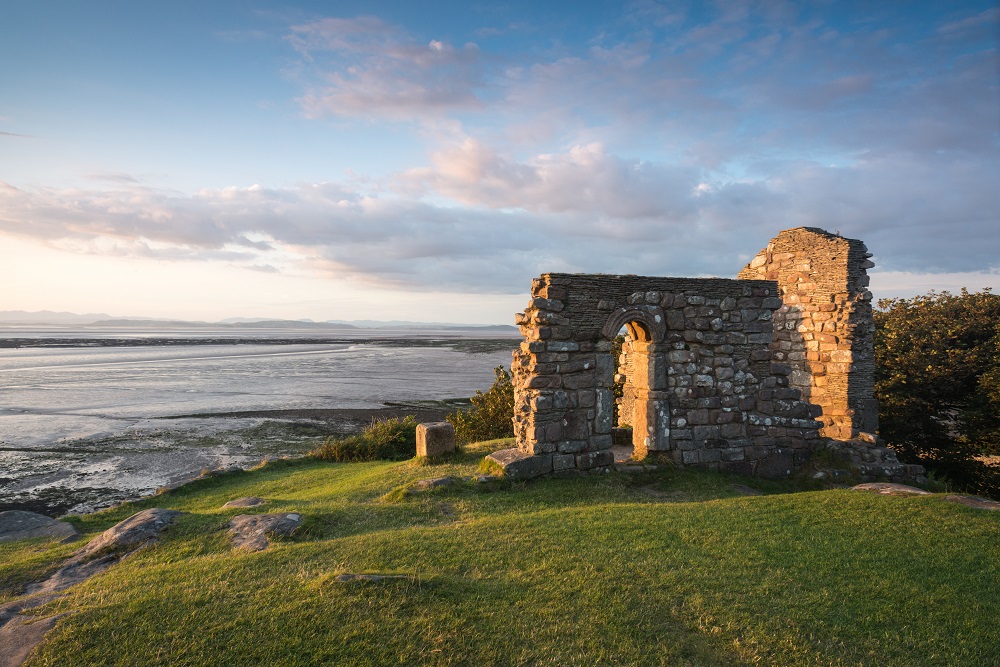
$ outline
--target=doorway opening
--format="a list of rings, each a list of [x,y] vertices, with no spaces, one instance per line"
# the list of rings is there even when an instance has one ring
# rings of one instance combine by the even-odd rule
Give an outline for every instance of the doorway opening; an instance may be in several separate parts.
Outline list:
[[[667,449],[669,438],[669,412],[664,390],[666,385],[665,363],[656,357],[662,356],[647,325],[637,320],[629,320],[622,325],[612,342],[613,367],[614,371],[610,389],[614,395],[615,411],[612,433],[612,450],[616,461],[645,459],[649,451]]]

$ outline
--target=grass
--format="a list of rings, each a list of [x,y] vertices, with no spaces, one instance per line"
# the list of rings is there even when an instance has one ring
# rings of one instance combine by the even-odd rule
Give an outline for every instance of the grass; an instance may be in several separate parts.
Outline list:
[[[445,463],[281,461],[255,471],[206,479],[142,502],[73,520],[89,537],[146,506],[169,507],[186,511],[158,545],[142,551],[42,609],[46,613],[68,612],[28,665],[249,665],[390,665],[998,665],[1000,640],[1000,515],[945,502],[943,496],[891,497],[845,490],[789,492],[790,486],[665,467],[653,472],[477,485],[469,481],[427,491],[411,491],[414,481],[433,477],[473,475],[484,452],[504,446],[504,442],[470,444],[465,453]],[[295,511],[305,516],[301,532],[256,555],[232,550],[223,529],[231,516],[247,510],[221,510],[223,502],[250,494],[269,499],[262,511]],[[67,547],[37,541],[0,545],[0,591],[8,595],[67,555]],[[403,575],[379,582],[337,583],[341,572]],[[767,496],[738,496],[733,484],[757,485]]]
[[[328,437],[322,446],[310,452],[310,457],[336,462],[356,462],[382,460],[399,460],[412,457],[416,446],[416,431],[418,423],[411,414],[401,420],[397,418],[373,421],[369,428],[360,433],[342,437]]]

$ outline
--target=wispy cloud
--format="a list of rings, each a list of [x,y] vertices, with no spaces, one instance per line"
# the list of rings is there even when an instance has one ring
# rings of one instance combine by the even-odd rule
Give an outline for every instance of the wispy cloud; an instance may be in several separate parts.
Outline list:
[[[521,160],[469,139],[434,154],[427,166],[398,173],[377,190],[362,191],[345,184],[323,183],[284,188],[251,187],[204,190],[192,195],[125,183],[109,189],[25,190],[0,182],[0,230],[51,242],[82,252],[234,262],[249,268],[270,265],[281,271],[323,273],[416,290],[445,288],[500,292],[516,291],[543,270],[730,276],[779,229],[801,225],[818,226],[867,240],[881,269],[899,271],[991,271],[1000,265],[1000,238],[995,232],[1000,193],[994,186],[997,171],[948,155],[929,162],[902,155],[877,157],[842,167],[802,161],[771,162],[764,177],[723,180],[696,168],[618,157],[597,144]]]
[[[461,119],[465,131],[481,141],[492,135],[509,146],[538,151],[540,144],[563,149],[598,141],[611,145],[656,145],[698,165],[719,166],[767,154],[786,156],[791,145],[803,155],[855,156],[867,152],[995,149],[995,141],[983,142],[984,133],[994,132],[1000,96],[996,82],[996,43],[982,33],[983,26],[997,28],[997,11],[990,10],[942,24],[920,33],[883,27],[888,23],[840,22],[834,13],[817,8],[775,4],[750,11],[748,4],[729,3],[714,11],[683,13],[654,2],[632,3],[617,27],[596,31],[587,44],[560,46],[523,53],[485,52],[472,42],[459,48],[372,17],[326,19],[293,27],[289,39],[303,57],[306,87],[300,103],[308,116],[384,117],[429,123],[443,117]]]
[[[459,47],[434,39],[419,42],[401,29],[370,16],[353,19],[330,18],[293,27],[288,39],[310,66],[312,80],[300,101],[307,115],[313,117],[328,115],[346,116],[411,118],[416,115],[431,114],[481,106],[477,90],[483,83],[481,76],[481,54],[476,44],[471,42]]]

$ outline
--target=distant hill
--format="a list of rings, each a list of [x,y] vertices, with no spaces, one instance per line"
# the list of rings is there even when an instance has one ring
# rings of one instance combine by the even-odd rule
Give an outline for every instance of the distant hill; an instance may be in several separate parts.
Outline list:
[[[259,320],[251,320],[235,322],[213,322],[197,321],[115,318],[111,319],[102,319],[88,324],[95,326],[120,327],[152,327],[159,328],[170,327],[226,329],[305,329],[340,330],[358,328],[348,324],[315,322],[308,320],[283,320],[279,319]]]
[[[83,324],[112,317],[106,314],[79,314],[67,312],[60,312],[45,310],[32,312],[19,310],[0,311],[0,323],[15,324]]]
[[[78,314],[69,312],[8,310],[0,312],[0,325],[24,325],[100,327],[203,328],[242,330],[274,329],[344,330],[367,329],[405,330],[472,331],[488,333],[517,333],[517,327],[499,324],[489,325],[433,322],[362,320],[339,320],[317,321],[309,319],[295,320],[268,318],[231,317],[216,322],[177,320],[165,318],[130,317],[116,317],[106,314]]]

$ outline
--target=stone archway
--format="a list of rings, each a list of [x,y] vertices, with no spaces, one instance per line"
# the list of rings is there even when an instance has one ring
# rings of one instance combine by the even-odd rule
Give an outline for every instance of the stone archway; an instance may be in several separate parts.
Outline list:
[[[618,308],[610,315],[601,332],[604,339],[610,341],[624,328],[627,332],[629,361],[629,389],[632,399],[629,403],[631,413],[625,417],[632,428],[633,459],[645,459],[650,451],[666,451],[670,449],[670,415],[667,383],[666,346],[663,341],[666,330],[663,314],[658,309],[630,308]],[[611,377],[598,377],[599,386],[612,388],[614,370],[611,368]]]
[[[784,329],[776,330],[781,302],[776,281],[756,279],[678,278],[622,275],[546,273],[533,281],[529,305],[515,319],[525,337],[512,359],[516,448],[493,456],[512,476],[522,478],[574,470],[608,470],[614,463],[612,444],[615,399],[612,387],[616,370],[612,340],[623,327],[630,332],[635,406],[632,410],[634,457],[643,458],[650,452],[661,452],[676,463],[750,475],[783,476],[807,458],[818,441],[821,423],[812,419],[814,410],[790,384],[791,366],[772,362],[784,349]]]

